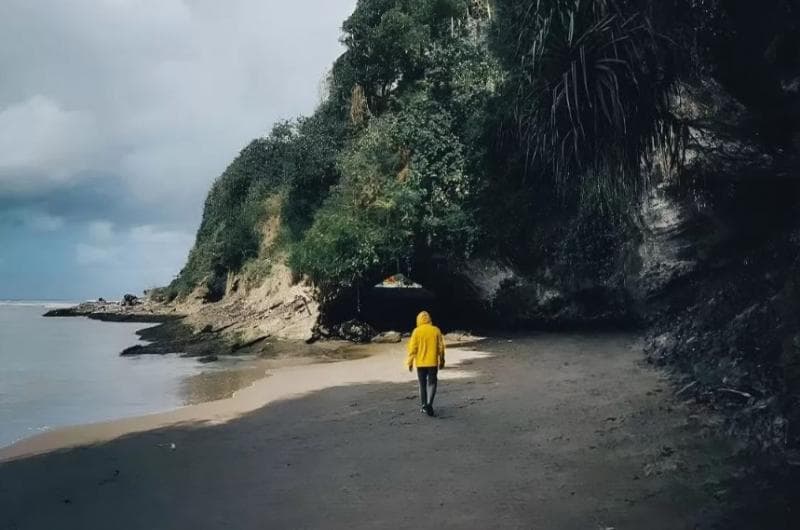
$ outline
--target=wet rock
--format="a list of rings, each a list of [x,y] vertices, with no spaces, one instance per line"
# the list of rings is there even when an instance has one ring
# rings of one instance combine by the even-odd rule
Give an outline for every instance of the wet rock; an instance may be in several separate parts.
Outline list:
[[[137,355],[145,353],[145,347],[142,345],[136,345],[127,348],[123,350],[120,354],[122,356],[128,356]]]
[[[42,315],[45,317],[67,317],[78,316],[73,308],[58,308],[56,309],[49,310]]]

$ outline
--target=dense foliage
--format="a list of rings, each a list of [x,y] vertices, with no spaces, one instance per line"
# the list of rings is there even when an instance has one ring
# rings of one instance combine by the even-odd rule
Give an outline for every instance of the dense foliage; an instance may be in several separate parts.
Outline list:
[[[325,99],[312,116],[276,125],[270,134],[249,144],[211,188],[195,246],[184,269],[170,287],[168,296],[184,294],[201,284],[218,293],[227,274],[263,255],[261,226],[269,215],[264,206],[266,198],[280,196],[282,235],[276,243],[296,274],[309,276],[325,295],[333,295],[390,273],[421,269],[443,259],[452,267],[474,256],[491,256],[514,262],[521,270],[534,271],[562,263],[568,271],[592,270],[592,263],[616,261],[614,250],[630,237],[639,197],[648,187],[652,163],[681,163],[689,127],[673,114],[677,83],[709,68],[723,78],[736,66],[719,51],[731,44],[730,29],[745,32],[736,22],[752,11],[739,1],[727,7],[714,0],[539,0],[359,0],[352,15],[343,23],[344,51],[328,75]],[[764,41],[771,33],[764,27],[775,18],[763,17],[765,23],[747,34],[749,41]],[[780,12],[778,0],[769,12]],[[747,85],[736,89],[747,96]]]
[[[638,190],[642,183],[642,160],[652,156],[656,144],[678,146],[681,133],[670,113],[670,97],[673,91],[675,72],[669,58],[673,44],[666,35],[659,34],[646,15],[631,4],[604,0],[592,2],[569,0],[531,3],[503,2],[498,7],[497,47],[506,61],[510,79],[508,99],[512,106],[514,123],[529,166],[552,177],[555,184],[567,192],[575,192],[574,181],[593,179],[592,185],[612,194]]]
[[[218,292],[228,271],[238,271],[247,260],[258,260],[260,222],[265,221],[264,199],[276,195],[283,197],[282,222],[285,231],[279,243],[289,255],[293,269],[312,278],[326,292],[333,293],[397,268],[398,264],[424,260],[438,254],[464,258],[474,252],[480,229],[475,206],[486,183],[487,111],[503,75],[477,24],[488,23],[488,8],[481,11],[462,0],[361,1],[343,27],[347,51],[336,61],[327,81],[328,97],[311,117],[277,125],[268,136],[247,146],[210,190],[196,244],[184,269],[169,289],[168,296],[185,294],[200,284]]]

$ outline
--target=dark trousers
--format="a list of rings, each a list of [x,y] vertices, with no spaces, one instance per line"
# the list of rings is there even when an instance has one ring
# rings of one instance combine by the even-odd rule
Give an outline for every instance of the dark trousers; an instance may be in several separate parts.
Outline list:
[[[437,388],[438,367],[418,367],[417,372],[419,383],[421,403],[423,407],[427,405],[432,407]]]

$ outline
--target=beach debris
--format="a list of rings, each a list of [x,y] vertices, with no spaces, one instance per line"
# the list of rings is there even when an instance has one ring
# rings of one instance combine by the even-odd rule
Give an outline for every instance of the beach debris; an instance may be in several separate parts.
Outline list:
[[[397,343],[401,342],[402,338],[401,333],[396,331],[385,331],[378,334],[371,338],[371,342],[376,343]]]
[[[716,390],[719,392],[726,393],[737,396],[748,400],[753,398],[752,394],[746,392],[731,388],[720,388]]]

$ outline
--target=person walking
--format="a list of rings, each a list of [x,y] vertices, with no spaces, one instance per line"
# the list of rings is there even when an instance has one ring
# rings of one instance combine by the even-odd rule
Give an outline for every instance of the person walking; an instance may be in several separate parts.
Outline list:
[[[419,383],[420,398],[422,406],[422,412],[430,416],[434,416],[433,404],[437,389],[438,379],[438,370],[445,368],[445,346],[443,336],[439,328],[433,325],[430,314],[426,311],[422,311],[417,315],[415,328],[408,343],[408,353],[406,361],[407,368],[411,372],[416,364]]]

